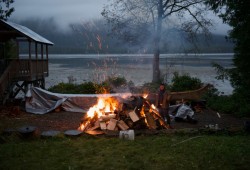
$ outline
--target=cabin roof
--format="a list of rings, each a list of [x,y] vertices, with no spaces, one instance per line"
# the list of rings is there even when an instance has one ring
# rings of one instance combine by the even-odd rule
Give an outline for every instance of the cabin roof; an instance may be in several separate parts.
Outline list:
[[[1,34],[9,34],[9,37],[13,37],[13,36],[17,38],[18,37],[25,37],[30,40],[40,43],[44,44],[53,45],[53,43],[35,32],[26,27],[12,22],[1,20],[0,21],[0,25],[2,25],[3,27],[0,26],[0,34],[2,38],[4,36]],[[11,32],[11,36],[10,34]]]

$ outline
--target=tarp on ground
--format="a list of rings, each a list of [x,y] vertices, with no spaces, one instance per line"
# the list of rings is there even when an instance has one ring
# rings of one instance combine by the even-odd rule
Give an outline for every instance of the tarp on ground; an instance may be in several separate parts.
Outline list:
[[[109,97],[113,97],[117,99],[122,102],[124,98],[126,98],[133,95],[130,93],[126,93],[104,94],[67,94],[53,93],[37,87],[31,87],[27,93],[26,96],[26,103],[25,101],[26,112],[37,114],[44,114],[52,111],[58,107],[59,106],[61,106],[65,111],[76,112],[86,112],[92,106],[97,103],[97,99],[100,97],[106,98]]]
[[[191,119],[194,115],[194,112],[188,105],[182,104],[181,103],[180,107],[179,107],[177,112],[175,116],[176,117],[184,119],[184,120],[188,118],[187,117],[188,115]]]

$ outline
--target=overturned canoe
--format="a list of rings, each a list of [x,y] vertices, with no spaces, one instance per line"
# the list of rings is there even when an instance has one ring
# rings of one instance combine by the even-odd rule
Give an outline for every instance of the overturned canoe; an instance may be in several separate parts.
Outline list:
[[[208,84],[204,86],[199,89],[195,90],[186,91],[180,92],[170,92],[170,100],[173,101],[186,99],[184,100],[192,100],[196,101],[201,99],[202,97],[208,90],[211,86],[212,85]],[[146,97],[150,100],[155,100],[157,94],[155,93],[150,93],[148,97]]]

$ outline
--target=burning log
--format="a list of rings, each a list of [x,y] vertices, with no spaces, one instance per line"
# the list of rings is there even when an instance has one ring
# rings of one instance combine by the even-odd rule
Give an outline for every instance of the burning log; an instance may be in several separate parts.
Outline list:
[[[146,128],[147,129],[156,129],[160,127],[165,128],[169,128],[165,122],[160,115],[158,110],[154,106],[149,103],[151,102],[140,96],[138,97],[131,97],[126,101],[125,99],[124,103],[120,104],[116,101],[111,100],[110,98],[106,99],[99,99],[97,104],[90,108],[87,114],[83,118],[79,129],[86,132],[100,129],[106,131],[104,130],[109,130],[113,131],[117,130],[140,129]]]
[[[148,112],[146,114],[145,112],[147,122],[149,126],[150,129],[156,129],[157,128],[154,117]]]
[[[162,126],[167,129],[169,128],[167,124],[166,123],[159,114],[159,112],[154,109],[153,108],[151,113],[153,113],[156,118],[158,118],[159,121],[161,125]]]
[[[168,126],[161,116],[157,108],[152,104],[150,104],[150,102],[146,100],[145,99],[145,103],[149,108],[150,106],[150,111],[148,111],[154,115],[152,116],[155,116],[157,118],[161,125],[162,126],[167,129],[170,128]]]
[[[100,128],[100,121],[98,119],[94,124],[94,126],[89,128],[88,130],[93,131],[91,130],[95,130],[99,128]]]

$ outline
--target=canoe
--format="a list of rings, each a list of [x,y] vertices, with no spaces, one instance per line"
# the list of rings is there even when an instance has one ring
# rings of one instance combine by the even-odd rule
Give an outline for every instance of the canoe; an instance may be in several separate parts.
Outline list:
[[[180,92],[170,92],[170,101],[185,100],[189,100],[196,101],[201,100],[204,94],[208,91],[211,86],[212,85],[208,84],[204,86],[199,89],[195,90],[186,91]],[[149,101],[155,100],[157,94],[155,93],[150,93],[147,98],[147,99],[151,100]]]

